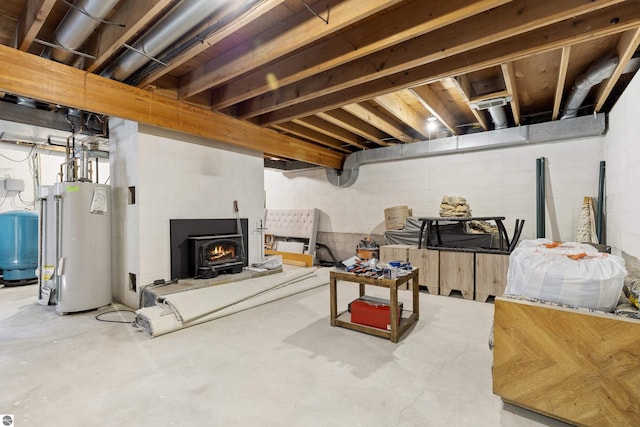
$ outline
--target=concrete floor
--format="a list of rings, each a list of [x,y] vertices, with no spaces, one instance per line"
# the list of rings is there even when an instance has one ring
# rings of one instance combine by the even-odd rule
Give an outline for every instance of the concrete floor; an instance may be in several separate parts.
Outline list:
[[[565,426],[559,422],[507,404],[491,392],[491,352],[486,344],[493,316],[493,304],[420,293],[421,320],[398,344],[373,336],[329,325],[329,290],[326,286],[240,313],[152,339],[128,324],[99,322],[94,316],[111,308],[59,317],[53,308],[36,304],[37,285],[0,289],[0,414],[14,414],[15,426],[289,426]],[[341,282],[338,287],[339,307],[346,308],[347,303],[357,297],[357,285]],[[385,289],[368,287],[368,294],[385,297]],[[399,296],[410,307],[410,293],[404,290]],[[122,313],[122,319],[132,320],[132,313]]]

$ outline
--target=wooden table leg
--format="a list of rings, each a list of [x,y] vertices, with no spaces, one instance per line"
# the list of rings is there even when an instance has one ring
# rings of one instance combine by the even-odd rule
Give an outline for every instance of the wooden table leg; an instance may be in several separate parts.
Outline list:
[[[337,280],[332,276],[330,279],[330,322],[331,326],[336,326],[337,308],[337,288],[336,284]]]
[[[361,283],[359,285],[359,296],[361,297],[365,295],[365,285]]]
[[[399,330],[398,320],[399,316],[397,286],[395,283],[390,286],[390,335],[391,342],[396,343],[398,342],[398,328]]]
[[[412,310],[416,315],[416,320],[420,319],[419,318],[419,288],[418,277],[416,274],[416,276],[412,278],[413,301]]]

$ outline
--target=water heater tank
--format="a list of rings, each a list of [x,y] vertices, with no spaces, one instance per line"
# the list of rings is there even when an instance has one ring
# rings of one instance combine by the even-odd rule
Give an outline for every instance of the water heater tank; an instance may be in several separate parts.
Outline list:
[[[35,270],[38,263],[38,214],[34,212],[22,211],[13,211],[9,212],[0,213],[0,267],[3,271],[3,278],[5,282],[10,281],[17,281],[36,278]]]

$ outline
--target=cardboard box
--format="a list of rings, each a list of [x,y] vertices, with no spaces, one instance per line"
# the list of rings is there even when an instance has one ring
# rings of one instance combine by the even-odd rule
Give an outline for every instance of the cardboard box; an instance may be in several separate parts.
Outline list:
[[[351,313],[351,322],[386,330],[390,330],[390,304],[389,300],[367,296],[363,296],[351,302],[348,309]],[[402,313],[403,305],[400,301],[398,304],[398,325],[400,320]]]

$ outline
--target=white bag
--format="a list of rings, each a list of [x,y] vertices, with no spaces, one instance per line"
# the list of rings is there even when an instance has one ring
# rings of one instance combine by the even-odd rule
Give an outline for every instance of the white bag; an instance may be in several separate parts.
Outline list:
[[[505,294],[521,295],[559,303],[611,312],[618,302],[623,286],[623,279],[627,273],[624,261],[621,257],[599,252],[592,246],[575,242],[555,243],[547,239],[523,240],[510,255]]]

